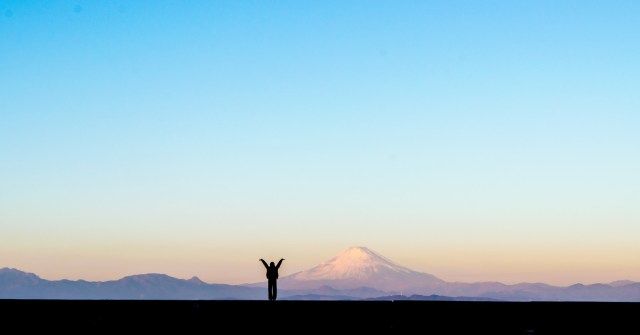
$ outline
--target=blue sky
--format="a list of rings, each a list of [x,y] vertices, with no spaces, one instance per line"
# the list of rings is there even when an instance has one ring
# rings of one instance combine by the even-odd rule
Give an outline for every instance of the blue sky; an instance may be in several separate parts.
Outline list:
[[[406,266],[451,280],[544,281],[561,284],[640,278],[637,241],[640,236],[640,94],[640,3],[631,1],[190,1],[1,1],[0,6],[0,202],[0,266],[18,267],[51,278],[108,279],[132,273],[162,272],[181,277],[197,275],[211,282],[246,282],[262,276],[257,258],[287,258],[288,272],[308,268],[351,245],[364,245]]]

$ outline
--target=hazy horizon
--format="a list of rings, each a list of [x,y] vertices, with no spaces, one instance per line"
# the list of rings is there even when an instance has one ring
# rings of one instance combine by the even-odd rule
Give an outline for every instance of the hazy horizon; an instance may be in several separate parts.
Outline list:
[[[209,279],[196,275],[189,275],[183,272],[175,274],[159,271],[153,271],[130,273],[124,273],[115,277],[96,277],[96,278],[60,276],[61,277],[48,277],[36,272],[21,268],[14,268],[14,269],[35,274],[43,279],[50,280],[60,280],[64,279],[73,280],[104,281],[117,280],[129,276],[136,275],[159,274],[164,274],[181,279],[188,279],[196,277],[205,282],[212,284],[229,284],[234,285],[253,284],[267,281],[264,278],[264,270],[260,267],[257,272],[253,268],[241,269],[245,271],[249,270],[257,273],[252,280],[239,282],[232,282],[216,281],[216,279]],[[585,284],[585,285],[602,283],[603,284],[608,284],[612,282],[618,281],[631,280],[627,278],[619,278],[607,281],[596,281],[590,282],[580,281],[554,282],[538,280],[497,280],[492,277],[488,277],[484,279],[464,279],[466,275],[450,278],[445,278],[435,273],[427,271],[417,270],[419,272],[428,273],[448,282],[466,282],[470,283],[475,282],[501,282],[509,285],[523,283],[543,283],[563,287],[575,284]],[[328,258],[320,262],[292,271],[284,265],[288,262],[284,262],[281,271],[283,277],[302,271],[307,270],[312,267],[324,263]],[[404,264],[393,262],[401,266]],[[10,265],[6,268],[12,268]],[[215,276],[220,273],[214,273]],[[411,270],[417,271],[412,268]]]
[[[181,278],[196,276],[207,282],[237,284],[261,281],[264,276],[259,257],[269,261],[284,257],[282,276],[313,267],[351,246],[366,246],[403,266],[450,281],[542,282],[560,286],[640,279],[640,130],[640,22],[640,1],[490,1],[369,1],[365,2],[227,1],[84,1],[0,2],[0,237],[0,265],[35,273],[47,279],[111,280],[134,274],[162,273]]]

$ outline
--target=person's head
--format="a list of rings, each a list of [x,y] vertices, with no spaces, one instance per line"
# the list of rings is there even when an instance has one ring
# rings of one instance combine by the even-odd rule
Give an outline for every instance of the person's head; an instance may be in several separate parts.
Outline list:
[[[273,267],[275,267],[275,263],[274,262],[270,262],[270,266]]]

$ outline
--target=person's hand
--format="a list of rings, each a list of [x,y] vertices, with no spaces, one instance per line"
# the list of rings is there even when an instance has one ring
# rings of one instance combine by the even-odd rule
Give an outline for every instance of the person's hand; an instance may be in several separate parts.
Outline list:
[[[259,261],[265,261],[263,259],[259,259]]]

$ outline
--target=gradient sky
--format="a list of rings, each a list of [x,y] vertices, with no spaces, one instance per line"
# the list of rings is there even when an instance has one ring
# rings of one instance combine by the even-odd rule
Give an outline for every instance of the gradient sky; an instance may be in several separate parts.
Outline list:
[[[351,246],[366,246],[400,264],[451,281],[545,282],[562,285],[640,278],[640,1],[10,1],[0,0],[0,267],[14,267],[52,279],[109,280],[132,274],[159,272],[185,279],[195,275],[208,282],[241,283],[264,280],[260,259],[275,260],[285,256],[281,275],[309,268]]]

